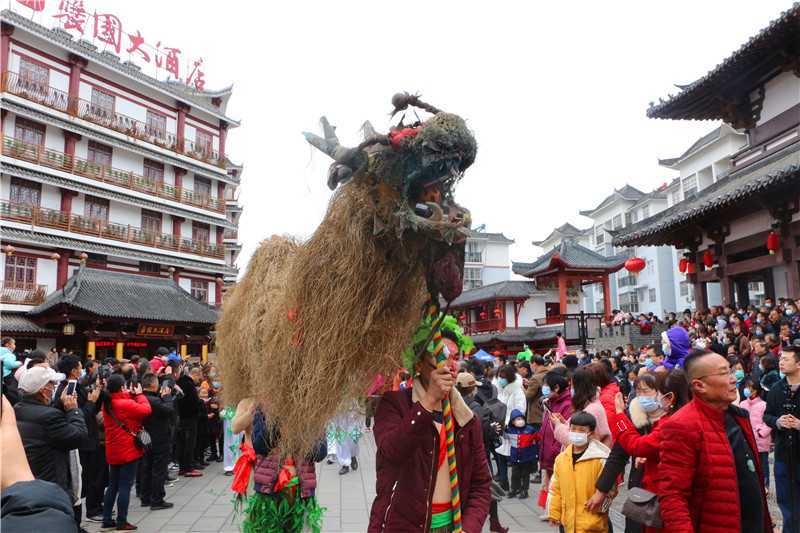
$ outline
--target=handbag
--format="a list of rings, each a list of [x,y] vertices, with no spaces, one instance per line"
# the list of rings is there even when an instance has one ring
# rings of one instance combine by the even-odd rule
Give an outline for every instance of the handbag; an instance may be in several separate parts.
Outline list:
[[[110,409],[108,411],[115,423],[127,433],[133,436],[135,446],[145,453],[149,452],[152,447],[152,440],[150,434],[143,427],[137,432],[135,433],[129,430],[124,424],[119,421]]]
[[[639,487],[635,487],[628,490],[627,498],[622,507],[622,514],[633,521],[646,526],[657,528],[661,528],[663,524],[661,517],[659,501],[656,494]]]

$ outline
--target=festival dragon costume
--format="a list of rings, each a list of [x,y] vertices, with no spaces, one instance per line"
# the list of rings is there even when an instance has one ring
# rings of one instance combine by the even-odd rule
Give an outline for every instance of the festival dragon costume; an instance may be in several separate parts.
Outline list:
[[[449,303],[460,294],[463,286],[464,243],[469,233],[470,213],[454,202],[454,188],[476,157],[477,142],[462,118],[421,101],[418,97],[406,93],[393,96],[393,116],[413,106],[431,114],[430,118],[407,125],[402,121],[387,134],[377,134],[369,123],[364,123],[364,141],[352,149],[342,146],[327,119],[321,118],[323,137],[305,133],[308,142],[334,159],[328,174],[328,185],[335,191],[323,221],[307,242],[276,236],[262,242],[249,264],[245,275],[226,297],[215,340],[229,405],[245,397],[256,398],[279,437],[280,452],[288,457],[302,457],[310,451],[340,408],[363,395],[364,383],[378,373],[388,374],[399,366],[404,349],[408,347],[421,319],[438,317],[440,298]],[[431,341],[443,351],[438,319],[431,323]],[[457,516],[454,497],[454,531],[458,531]],[[455,478],[454,495],[459,491]]]

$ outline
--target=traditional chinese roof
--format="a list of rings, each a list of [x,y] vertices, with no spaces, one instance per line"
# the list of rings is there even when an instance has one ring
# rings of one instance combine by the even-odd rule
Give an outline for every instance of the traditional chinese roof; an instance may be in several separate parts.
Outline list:
[[[797,196],[800,181],[800,143],[795,144],[759,162],[732,173],[708,187],[699,191],[696,196],[678,203],[667,209],[638,223],[613,232],[613,245],[618,246],[677,244],[673,233],[686,227],[700,225],[704,220],[713,219],[719,221],[723,220],[727,214],[737,217],[745,213],[747,209],[761,209],[761,203],[750,201],[754,197],[760,195],[780,196],[784,198]]]
[[[491,242],[505,243],[509,244],[513,244],[515,241],[507,237],[502,233],[493,233],[477,231],[473,230],[469,230],[470,235],[469,236],[470,238],[481,239],[486,239]]]
[[[495,342],[502,342],[511,344],[526,343],[532,343],[538,341],[544,341],[556,338],[556,333],[563,330],[563,325],[554,325],[550,326],[532,327],[509,328],[501,332],[497,332],[481,334],[474,334],[470,336],[473,341],[476,345],[483,345]]]
[[[241,123],[224,115],[224,105],[217,107],[212,104],[211,99],[219,96],[225,104],[231,91],[231,86],[220,91],[198,91],[185,85],[172,82],[160,81],[141,72],[138,66],[130,62],[123,62],[115,54],[98,52],[96,46],[84,39],[74,40],[70,33],[60,28],[50,29],[31,20],[9,9],[4,9],[0,14],[0,18],[13,26],[18,26],[50,42],[61,46],[73,53],[111,69],[150,87],[167,93],[179,100],[196,107],[211,115],[228,123],[232,126],[237,126]]]
[[[469,290],[464,292],[451,303],[451,307],[456,308],[465,306],[480,302],[507,299],[527,299],[536,292],[534,281],[510,280],[495,283]]]
[[[40,326],[23,314],[17,313],[2,312],[0,315],[0,334],[3,336],[16,334],[33,335],[44,337],[53,337],[59,335],[58,331],[45,328]]]
[[[552,270],[568,269],[573,270],[594,270],[612,273],[622,268],[628,256],[618,256],[606,257],[577,243],[572,239],[566,238],[559,245],[543,255],[532,263],[512,263],[512,271],[526,277],[533,277],[539,274]]]
[[[1,224],[2,231],[0,236],[4,242],[18,242],[44,245],[50,247],[89,252],[146,262],[156,263],[167,266],[185,267],[198,272],[217,273],[237,273],[236,269],[218,262],[211,263],[199,261],[168,255],[141,251],[134,249],[115,246],[98,243],[92,236],[72,233],[77,238],[69,238],[37,231],[9,227]],[[87,240],[78,240],[83,237]]]
[[[664,100],[660,98],[658,104],[651,103],[646,115],[651,118],[708,120],[719,119],[729,121],[730,106],[738,103],[736,100],[747,94],[763,80],[776,72],[790,59],[797,57],[797,43],[800,39],[800,3],[796,3],[778,17],[705,75],[688,85],[680,86],[681,92]],[[740,94],[730,94],[735,88]]]
[[[676,168],[677,164],[683,161],[697,152],[713,143],[732,132],[739,135],[745,135],[738,132],[726,124],[722,124],[699,138],[686,150],[679,157],[663,159],[658,159],[659,165],[669,168]]]
[[[172,279],[124,273],[88,268],[82,266],[67,282],[62,290],[58,290],[48,296],[43,303],[29,311],[29,315],[36,316],[62,305],[102,317],[185,323],[212,324],[216,322],[218,314],[214,308],[193,298],[190,294],[179,287]]]
[[[612,204],[615,200],[619,199],[627,201],[636,201],[646,194],[645,193],[627,184],[619,189],[615,189],[613,193],[606,197],[598,206],[593,209],[580,211],[580,214],[585,216],[590,217],[598,211]]]
[[[577,237],[585,234],[591,228],[582,230],[579,229],[569,223],[565,223],[552,231],[545,239],[538,241],[533,241],[532,244],[536,246],[541,246],[545,242],[557,237]]]

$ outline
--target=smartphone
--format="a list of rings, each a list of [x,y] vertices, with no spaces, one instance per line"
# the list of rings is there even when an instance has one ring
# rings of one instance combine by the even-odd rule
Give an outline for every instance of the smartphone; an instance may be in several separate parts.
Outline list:
[[[70,380],[67,382],[66,393],[69,396],[74,395],[77,384],[77,381],[75,380]]]

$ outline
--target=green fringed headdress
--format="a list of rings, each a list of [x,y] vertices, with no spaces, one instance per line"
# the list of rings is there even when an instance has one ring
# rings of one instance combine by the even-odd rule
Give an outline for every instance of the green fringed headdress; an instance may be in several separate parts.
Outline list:
[[[426,352],[431,354],[434,349],[431,332],[435,323],[441,322],[440,328],[445,337],[447,332],[452,333],[460,350],[465,353],[471,352],[475,347],[474,343],[470,337],[464,334],[463,329],[459,326],[456,318],[451,315],[445,315],[443,319],[441,312],[437,317],[426,316],[416,330],[412,338],[411,344],[404,349],[402,356],[404,366],[409,373],[413,375],[417,354]],[[423,352],[422,347],[427,339],[428,345]]]

